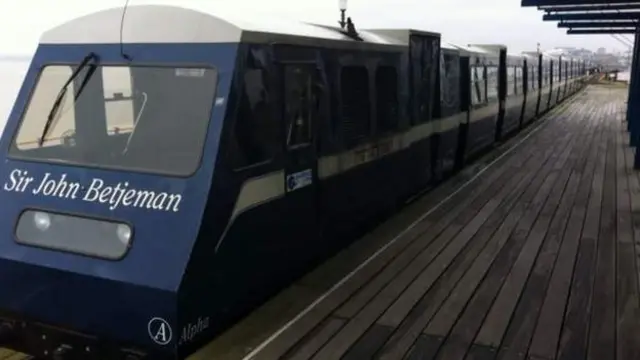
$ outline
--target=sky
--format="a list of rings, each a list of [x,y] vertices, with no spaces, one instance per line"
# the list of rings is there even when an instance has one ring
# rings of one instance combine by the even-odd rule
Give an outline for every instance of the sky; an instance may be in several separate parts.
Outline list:
[[[623,51],[629,49],[609,35],[567,35],[564,29],[559,29],[556,22],[542,22],[542,12],[534,8],[522,8],[518,0],[349,0],[347,14],[352,17],[357,28],[412,28],[440,32],[443,40],[457,44],[496,43],[507,45],[511,51],[534,51],[538,42],[543,50],[559,46],[584,47],[593,50],[604,47],[609,51]],[[41,33],[52,27],[79,16],[104,8],[124,5],[125,0],[0,0],[0,54],[18,54],[31,55],[35,50]],[[299,20],[327,24],[336,24],[339,17],[338,0],[183,0],[179,2],[204,1],[218,4],[222,7],[236,8],[240,11],[251,9],[266,13],[272,12]],[[129,0],[132,5],[150,0]],[[633,36],[626,35],[627,40],[633,41]]]

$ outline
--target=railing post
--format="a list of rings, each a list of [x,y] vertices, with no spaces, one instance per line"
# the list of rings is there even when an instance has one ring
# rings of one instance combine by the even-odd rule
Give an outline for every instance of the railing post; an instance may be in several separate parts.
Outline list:
[[[630,125],[630,145],[635,146],[634,165],[634,169],[640,169],[640,147],[638,143],[640,139],[640,73],[639,69],[640,63],[640,26],[636,27],[634,46],[633,49],[632,72],[630,75],[630,79],[629,94],[627,102],[628,108],[628,121]]]
[[[627,106],[627,112],[626,116],[627,124],[627,128],[630,132],[632,128],[632,115],[634,110],[632,104],[633,95],[638,92],[636,90],[637,81],[636,80],[638,73],[637,67],[638,63],[638,52],[640,37],[636,35],[632,52],[632,60],[630,68],[629,80],[629,84]]]

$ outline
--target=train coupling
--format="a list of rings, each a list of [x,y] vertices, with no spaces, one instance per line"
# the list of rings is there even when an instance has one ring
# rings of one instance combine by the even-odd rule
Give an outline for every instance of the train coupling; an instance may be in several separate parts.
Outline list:
[[[0,319],[0,348],[6,348],[29,355],[35,360],[150,360],[146,353],[138,350],[121,347],[114,344],[103,343],[92,337],[87,337],[58,329],[42,326],[36,326],[21,322]]]

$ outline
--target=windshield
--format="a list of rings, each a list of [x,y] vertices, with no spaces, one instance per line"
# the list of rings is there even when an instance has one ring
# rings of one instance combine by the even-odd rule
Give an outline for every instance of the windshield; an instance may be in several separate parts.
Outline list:
[[[35,86],[10,150],[10,155],[25,159],[81,165],[122,169],[181,176],[190,175],[198,168],[214,99],[218,75],[214,69],[137,66],[98,66],[95,72],[86,77],[88,69],[83,69],[69,86],[46,132],[47,119],[58,94],[76,68],[68,65],[50,65],[43,68]],[[74,97],[84,80],[88,80],[77,97]]]

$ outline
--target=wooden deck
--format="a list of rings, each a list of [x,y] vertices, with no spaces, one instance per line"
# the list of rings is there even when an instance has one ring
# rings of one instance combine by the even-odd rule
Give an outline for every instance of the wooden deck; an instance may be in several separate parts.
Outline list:
[[[286,290],[189,359],[194,360],[229,359],[348,359],[475,359],[523,359],[540,360],[563,359],[640,359],[640,309],[637,256],[640,252],[640,173],[632,171],[632,149],[628,147],[624,119],[626,89],[592,86],[480,162],[422,198]],[[0,359],[18,360],[22,357],[4,357],[0,349]]]

